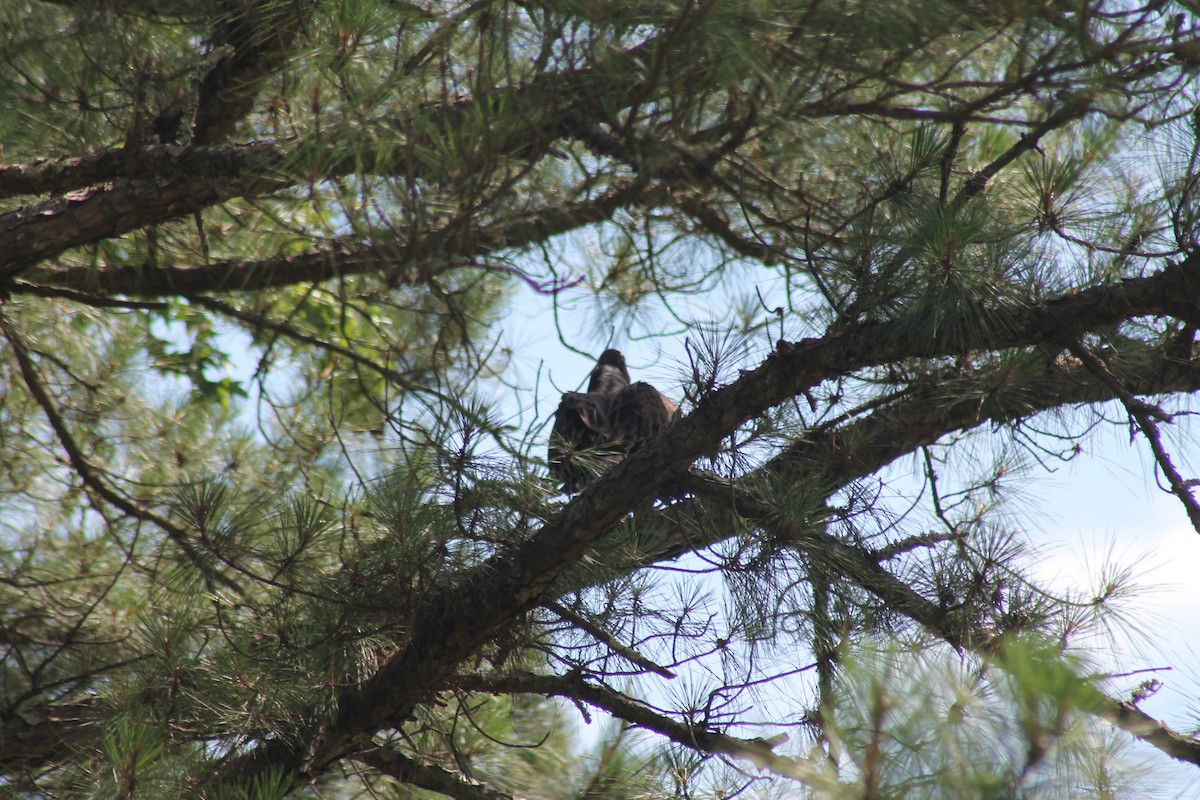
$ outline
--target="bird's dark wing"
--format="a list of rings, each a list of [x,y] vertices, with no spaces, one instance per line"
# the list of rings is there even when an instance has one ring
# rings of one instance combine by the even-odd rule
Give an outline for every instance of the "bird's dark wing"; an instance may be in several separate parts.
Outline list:
[[[569,392],[564,394],[557,410],[549,444],[548,460],[551,475],[563,483],[567,491],[575,493],[599,474],[622,459],[625,453],[622,448],[614,448],[612,427],[610,418],[613,395],[594,393]]]
[[[637,382],[614,395],[608,413],[612,440],[621,447],[625,454],[632,453],[653,439],[673,421],[678,412],[675,406],[648,383]]]

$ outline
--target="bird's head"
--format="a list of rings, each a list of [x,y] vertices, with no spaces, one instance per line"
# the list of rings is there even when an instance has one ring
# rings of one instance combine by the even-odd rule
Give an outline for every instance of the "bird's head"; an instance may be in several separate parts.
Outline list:
[[[588,388],[588,392],[612,393],[630,384],[630,378],[626,365],[624,356],[616,349],[607,349],[600,356],[591,374]]]
[[[617,367],[623,371],[627,371],[625,359],[622,353],[615,349],[606,349],[600,356],[597,361],[598,365],[605,365]]]

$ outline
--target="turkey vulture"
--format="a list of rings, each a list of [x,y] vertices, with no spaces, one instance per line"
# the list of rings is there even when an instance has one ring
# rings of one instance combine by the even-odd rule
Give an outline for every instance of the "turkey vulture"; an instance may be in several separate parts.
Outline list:
[[[587,392],[565,392],[556,413],[549,446],[549,467],[551,475],[562,483],[566,492],[577,492],[597,476],[651,440],[679,417],[678,407],[646,382],[631,383],[623,355],[613,348],[602,353],[590,376]]]

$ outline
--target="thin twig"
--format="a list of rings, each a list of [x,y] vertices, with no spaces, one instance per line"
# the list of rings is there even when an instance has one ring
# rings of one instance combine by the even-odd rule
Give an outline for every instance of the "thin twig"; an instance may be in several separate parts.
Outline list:
[[[1073,355],[1080,359],[1086,368],[1111,387],[1149,443],[1156,462],[1165,475],[1172,493],[1178,497],[1183,506],[1194,529],[1200,534],[1200,505],[1190,491],[1192,483],[1184,478],[1175,466],[1162,441],[1162,435],[1154,416],[1162,415],[1160,410],[1134,396],[1130,391],[1108,368],[1106,364],[1079,341],[1073,341],[1067,345]]]
[[[968,201],[983,191],[991,179],[1018,157],[1031,150],[1039,150],[1039,140],[1048,133],[1085,114],[1090,107],[1090,97],[1086,92],[1082,92],[1065,99],[1058,111],[1052,114],[1030,131],[1022,135],[1016,143],[993,161],[972,175],[954,198],[953,207],[960,208]]]
[[[579,628],[598,640],[622,657],[643,668],[669,679],[673,679],[677,676],[666,668],[656,664],[631,648],[620,643],[609,633],[579,614],[554,601],[547,601],[543,605],[573,625]]]

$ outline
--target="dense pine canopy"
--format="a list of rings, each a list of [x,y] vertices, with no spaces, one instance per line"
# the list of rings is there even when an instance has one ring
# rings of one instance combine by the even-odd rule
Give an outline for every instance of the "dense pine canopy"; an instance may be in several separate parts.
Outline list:
[[[1196,709],[1162,720],[1142,710],[1147,675],[1103,675],[1104,633],[1130,623],[1131,576],[1115,569],[1086,598],[1037,583],[1030,569],[1038,514],[1024,493],[1108,430],[1130,435],[1152,460],[1158,482],[1200,533],[1200,500],[1187,420],[1200,384],[1200,11],[1190,2],[1091,0],[473,0],[7,0],[0,10],[0,791],[15,797],[408,797],[427,791],[465,800],[806,795],[816,797],[1129,796],[1130,760],[1165,753],[1200,781]],[[553,407],[587,370],[530,374],[508,338],[514,321],[534,318],[588,360],[619,346],[634,373],[665,352],[652,383],[680,405],[681,417],[571,497],[546,470]],[[1185,692],[1195,661],[1162,678]]]

